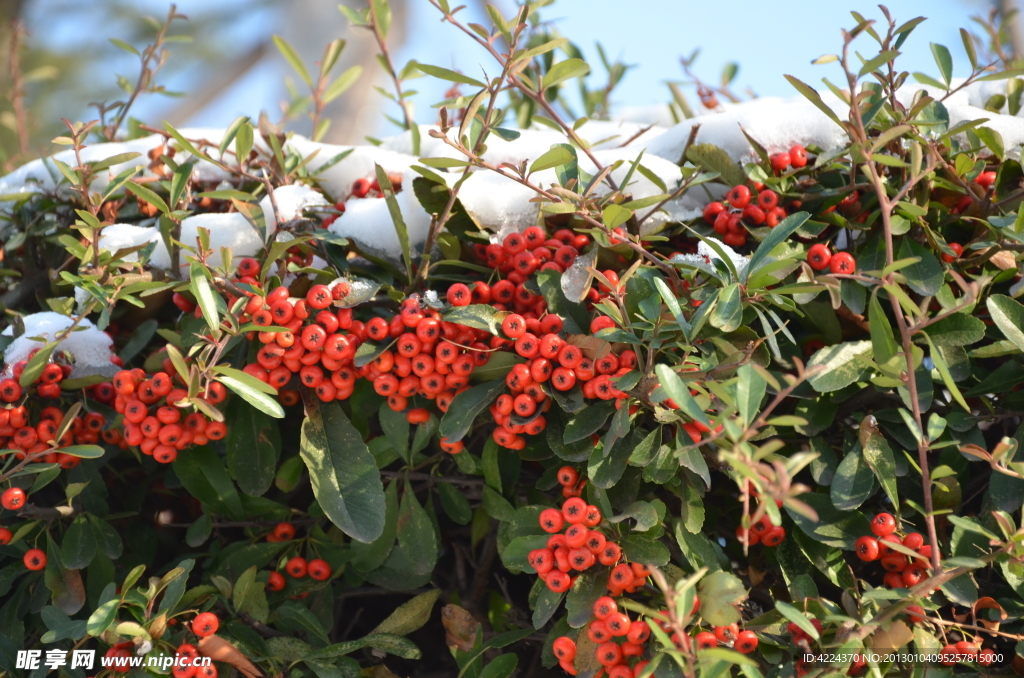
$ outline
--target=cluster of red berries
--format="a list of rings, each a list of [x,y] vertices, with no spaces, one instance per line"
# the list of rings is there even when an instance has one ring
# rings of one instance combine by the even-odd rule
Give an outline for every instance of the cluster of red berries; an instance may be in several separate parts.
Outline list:
[[[19,459],[32,458],[45,463],[56,463],[66,470],[79,464],[80,458],[61,452],[60,448],[74,445],[95,444],[100,441],[116,443],[120,437],[116,431],[105,431],[106,418],[102,413],[93,412],[74,417],[68,430],[57,441],[56,434],[66,414],[59,408],[54,406],[44,407],[39,414],[39,422],[33,425],[30,420],[30,412],[24,404],[11,408],[0,408],[0,449],[14,450],[15,457]]]
[[[780,525],[775,525],[767,513],[757,521],[752,524],[748,530],[744,531],[742,525],[736,528],[737,539],[748,546],[752,546],[759,543],[771,547],[777,546],[785,540],[786,534],[785,528]]]
[[[18,487],[9,487],[0,496],[0,506],[7,510],[18,511],[26,505],[27,496],[24,490]],[[23,563],[27,569],[34,571],[43,569],[47,563],[47,556],[44,550],[33,548],[26,551],[23,557]],[[9,544],[14,534],[6,527],[0,527],[0,545]]]
[[[710,203],[703,209],[703,217],[723,239],[725,244],[735,247],[746,245],[749,235],[747,226],[766,226],[774,229],[787,215],[787,209],[780,204],[780,196],[773,190],[765,188],[763,184],[758,183],[754,185],[755,193],[746,185],[737,185],[728,191],[724,202],[716,201]],[[772,167],[778,174],[791,164],[795,169],[805,166],[807,161],[806,150],[801,146],[795,146],[789,151],[772,155]],[[800,208],[801,201],[792,201],[790,208]]]
[[[572,265],[579,254],[592,241],[586,234],[577,234],[568,229],[557,230],[549,238],[542,227],[532,226],[521,233],[515,232],[506,235],[500,243],[474,245],[474,254],[489,267],[498,270],[513,286],[514,293],[504,298],[496,298],[495,301],[511,306],[517,300],[520,304],[515,310],[521,313],[529,309],[530,304],[536,304],[536,295],[528,294],[519,288],[534,272],[545,270],[564,271]],[[590,301],[597,301],[596,291]]]
[[[185,415],[176,404],[188,398],[188,392],[183,388],[174,386],[174,379],[165,371],[148,375],[140,368],[119,371],[111,381],[116,393],[113,408],[124,417],[123,436],[125,444],[136,447],[160,463],[172,463],[176,458],[178,452],[193,444],[204,445],[210,441],[223,439],[228,432],[225,423],[210,420],[201,411]],[[203,398],[212,404],[223,402],[227,394],[225,387],[218,382],[210,382]]]
[[[888,588],[913,587],[926,578],[933,547],[927,544],[921,534],[914,532],[908,533],[902,538],[895,534],[897,527],[896,519],[890,513],[879,513],[871,520],[871,530],[874,536],[867,535],[859,538],[855,545],[855,552],[862,561],[870,562],[878,560],[886,571],[882,583]],[[901,552],[891,548],[889,544],[899,544],[918,555],[910,557]]]
[[[813,667],[803,656],[810,652],[813,638],[794,622],[788,622],[787,630],[791,637],[792,641],[797,648],[797,653],[800,657],[795,664],[795,674],[798,678],[810,672]],[[863,659],[855,662],[849,671],[848,675],[856,675],[864,665]],[[824,629],[822,622],[817,619],[811,619],[810,622],[820,636]]]
[[[808,264],[815,270],[820,271],[827,269],[834,274],[853,274],[856,269],[856,260],[849,252],[838,252],[833,255],[828,246],[822,243],[817,243],[808,248],[807,257]]]
[[[192,663],[200,656],[197,647],[190,643],[183,643],[176,648],[176,661],[171,671],[173,678],[217,678],[217,670],[212,661],[209,665],[197,666]],[[193,632],[200,637],[206,637],[200,634],[204,627],[196,628],[196,622],[204,615],[211,615],[215,621],[214,630],[205,635],[211,635],[219,625],[219,619],[211,613],[200,613],[192,623]]]
[[[613,597],[603,596],[594,602],[593,613],[594,619],[588,623],[586,632],[589,639],[596,644],[596,658],[603,668],[599,676],[606,672],[610,678],[634,678],[642,673],[648,662],[637,658],[644,656],[644,644],[651,638],[651,623],[657,623],[664,633],[671,633],[670,638],[677,648],[688,648],[694,643],[697,650],[708,649],[724,645],[744,654],[752,653],[758,646],[758,637],[753,631],[740,629],[738,624],[714,627],[713,631],[699,631],[692,638],[688,635],[684,638],[666,621],[669,617],[667,611],[662,611],[650,622],[639,619],[631,620],[626,610],[620,610]],[[573,663],[577,652],[577,645],[571,638],[564,636],[554,640],[552,648],[561,668],[571,675],[576,675],[577,671]],[[695,599],[691,614],[695,614],[699,608],[699,599]]]
[[[619,562],[622,555],[621,547],[598,529],[602,518],[599,507],[587,504],[581,497],[570,497],[564,501],[561,509],[547,508],[540,513],[539,522],[542,529],[552,535],[549,539],[545,548],[533,550],[528,555],[528,561],[552,592],[568,591],[577,575],[598,563],[612,568],[608,581],[608,589],[616,596],[625,591],[635,592],[643,585],[650,571],[638,563],[628,564]],[[558,475],[570,478],[573,485],[577,482],[575,469],[563,466]]]
[[[332,572],[330,565],[324,560],[320,559],[307,560],[299,556],[294,556],[287,561],[284,569],[287,574],[296,579],[300,579],[307,576],[316,581],[325,581],[331,578]],[[295,538],[296,531],[294,526],[287,522],[281,522],[276,525],[266,538],[267,542],[287,542]],[[283,575],[275,570],[269,574],[267,589],[275,592],[285,589],[286,581]]]
[[[720,645],[728,646],[743,654],[748,654],[754,651],[758,645],[757,635],[753,631],[740,629],[738,624],[734,623],[724,626],[715,626],[713,631],[700,631],[694,637],[698,650],[714,648]]]
[[[487,363],[493,351],[512,350],[530,362],[516,364],[505,379],[512,393],[500,396],[490,409],[499,426],[492,437],[503,446],[515,450],[526,446],[521,434],[537,435],[547,426],[542,412],[551,406],[541,383],[548,382],[557,390],[568,391],[581,382],[585,398],[625,399],[612,380],[631,370],[636,364],[635,352],[609,353],[593,361],[560,336],[563,324],[559,316],[547,312],[546,301],[510,278],[518,272],[522,276],[534,272],[529,266],[492,285],[477,281],[472,287],[457,282],[448,289],[446,298],[450,305],[491,304],[498,310],[515,309],[501,322],[501,337],[477,328],[444,321],[439,311],[426,307],[415,294],[402,302],[398,313],[391,317],[374,317],[365,322],[355,319],[350,308],[336,308],[351,290],[347,282],[339,281],[332,286],[314,285],[303,299],[292,299],[287,287],[274,288],[265,297],[253,294],[242,311],[258,327],[283,327],[286,331],[266,331],[254,333],[263,346],[244,371],[281,391],[297,376],[300,384],[312,389],[322,401],[343,400],[352,396],[357,378],[368,379],[393,411],[406,412],[411,423],[422,423],[431,417],[427,408],[409,408],[409,399],[417,395],[434,401],[444,413],[455,396],[468,388],[469,378],[474,369]],[[360,368],[353,365],[358,347],[367,341],[391,344]],[[514,249],[532,237],[542,243],[543,231],[535,226],[538,233],[510,234],[505,241]],[[259,271],[259,263],[247,258],[238,266],[254,280]],[[615,325],[611,318],[600,316],[591,323],[591,333]],[[442,447],[453,454],[462,450],[462,443],[442,441]]]
[[[961,663],[976,663],[983,667],[987,667],[994,663],[998,655],[992,648],[979,648],[980,642],[977,638],[974,642],[963,640],[945,645],[939,653],[939,662],[946,666],[952,666]]]

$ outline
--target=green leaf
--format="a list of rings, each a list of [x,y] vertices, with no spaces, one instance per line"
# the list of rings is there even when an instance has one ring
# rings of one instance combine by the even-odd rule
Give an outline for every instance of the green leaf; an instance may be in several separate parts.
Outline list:
[[[224,417],[230,424],[225,440],[227,467],[243,493],[253,496],[261,496],[268,491],[275,477],[281,444],[280,427],[272,418],[241,399],[232,399],[228,404]]]
[[[460,73],[444,68],[427,64],[417,63],[416,68],[425,74],[448,81],[464,84],[483,89],[487,87],[485,83]]]
[[[487,664],[479,674],[479,678],[508,678],[516,668],[518,661],[518,656],[514,653],[506,653],[496,657]]]
[[[121,600],[116,593],[116,584],[112,582],[106,585],[100,595],[99,603],[88,619],[86,629],[88,634],[95,637],[100,635],[114,622]]]
[[[554,592],[545,585],[538,579],[540,586],[540,593],[536,599],[532,618],[532,622],[535,629],[540,629],[550,620],[557,610],[566,594],[566,592]]]
[[[170,210],[163,198],[150,189],[132,181],[128,181],[125,185],[126,190],[134,194],[139,198],[152,205],[158,208],[159,211],[166,215],[170,213]]]
[[[25,366],[19,379],[19,385],[23,388],[28,388],[38,380],[56,348],[60,345],[60,342],[54,342],[46,345],[39,349],[33,357],[29,359]]]
[[[353,541],[350,546],[354,554],[351,564],[355,571],[362,574],[375,570],[384,562],[394,546],[397,530],[399,503],[397,491],[397,481],[392,481],[385,491],[385,507],[384,526],[379,537],[370,543]]]
[[[825,104],[821,97],[816,90],[800,80],[790,75],[784,75],[787,81],[824,114],[846,131],[846,127],[834,111],[829,106]]]
[[[782,615],[795,624],[808,635],[812,637],[815,641],[820,637],[817,629],[805,615],[800,610],[788,603],[781,601],[776,601],[775,607]]]
[[[272,37],[274,43],[282,55],[308,87],[313,88],[313,82],[299,55],[293,47],[282,37],[274,34]]]
[[[858,444],[847,452],[837,468],[830,487],[830,494],[833,505],[840,511],[851,511],[862,505],[872,494],[874,487],[874,479],[871,468],[863,461],[860,445]]]
[[[879,302],[876,288],[872,294],[869,306],[869,326],[874,359],[880,365],[884,364],[897,355],[900,350],[895,339],[891,325]]]
[[[433,589],[417,596],[397,608],[370,633],[385,633],[400,636],[405,636],[422,627],[428,621],[434,606],[441,593],[441,589]]]
[[[707,574],[698,585],[698,590],[701,603],[700,614],[707,623],[715,626],[726,625],[739,621],[741,615],[735,606],[746,597],[746,591],[741,580],[729,573],[722,571]]]
[[[555,145],[531,163],[528,173],[532,173],[552,168],[572,162],[577,158],[568,150],[560,145]]]
[[[88,523],[86,515],[77,515],[65,533],[62,541],[60,557],[63,566],[71,570],[83,569],[90,564],[96,555],[97,545],[95,533]]]
[[[278,419],[283,419],[285,415],[283,408],[278,400],[257,390],[248,384],[234,378],[222,375],[215,378],[222,383],[259,411]]]
[[[675,371],[665,364],[660,364],[654,367],[662,387],[671,399],[692,419],[710,428],[710,422],[703,410],[690,394],[689,389]]]
[[[544,76],[543,81],[543,87],[548,88],[553,87],[569,79],[586,76],[591,71],[590,67],[584,60],[577,58],[571,58],[557,63],[552,66]]]
[[[931,251],[909,237],[905,237],[900,245],[899,255],[901,259],[916,257],[921,261],[906,267],[902,271],[907,279],[907,285],[915,292],[924,296],[933,296],[937,294],[942,285],[944,274],[941,264]]]
[[[944,318],[927,327],[927,334],[937,346],[964,346],[973,344],[982,340],[985,335],[985,325],[982,320],[966,313],[958,312]]]
[[[479,385],[461,393],[454,398],[440,422],[439,435],[453,442],[461,440],[467,433],[478,415],[490,405],[506,388],[505,378],[500,378]]]
[[[722,569],[717,557],[714,546],[708,537],[701,532],[693,533],[686,529],[682,521],[676,521],[674,533],[680,550],[694,571],[704,567],[708,568],[711,573]]]
[[[307,416],[302,425],[300,452],[309,470],[311,483],[317,500],[330,520],[353,539],[366,543],[372,542],[380,536],[384,528],[385,501],[383,487],[374,459],[337,401],[322,403],[314,397],[305,397]]]
[[[509,313],[505,311],[499,311],[492,306],[485,304],[471,304],[464,306],[454,306],[444,311],[441,316],[445,321],[487,331],[495,335],[499,334],[502,321]]]
[[[767,382],[759,371],[752,364],[747,364],[740,367],[737,372],[736,396],[741,418],[746,425],[751,424],[760,410],[760,404],[766,392]]]
[[[628,221],[633,216],[633,212],[618,205],[611,204],[602,211],[602,220],[605,226],[610,229],[614,229]]]
[[[236,134],[235,141],[235,150],[239,163],[243,163],[248,160],[251,151],[254,143],[254,131],[252,126],[247,120],[239,128]]]
[[[207,278],[207,270],[198,262],[193,262],[190,266],[191,277],[190,288],[198,303],[203,316],[214,337],[218,337],[220,333],[220,323],[215,296]]]
[[[196,498],[208,505],[216,512],[239,518],[244,516],[241,500],[226,469],[215,452],[208,446],[191,446],[179,452],[173,464],[173,469],[184,487]]]
[[[434,525],[412,491],[406,491],[402,498],[397,521],[397,542],[382,565],[376,570],[366,575],[368,581],[391,590],[409,590],[425,585],[431,579],[438,557],[438,548]]]
[[[401,248],[404,262],[405,262],[408,281],[411,283],[413,279],[413,262],[410,242],[407,228],[392,185],[387,173],[380,165],[375,163],[375,172],[377,180],[385,198],[391,218],[395,228]]]
[[[446,483],[438,483],[437,488],[442,506],[449,518],[460,525],[468,525],[472,518],[472,509],[470,503],[463,493],[450,484]]]
[[[864,460],[878,480],[882,488],[890,500],[898,515],[900,505],[897,487],[897,476],[895,459],[892,451],[883,435],[876,429],[872,429],[869,435],[862,437],[862,455]]]
[[[586,406],[568,420],[563,433],[562,440],[566,445],[587,438],[600,429],[604,424],[615,408],[613,402],[605,401]]]
[[[637,562],[647,565],[663,566],[669,563],[670,555],[667,547],[662,543],[648,536],[637,534],[630,534],[621,543],[622,550],[628,560],[632,562]]]
[[[739,283],[733,283],[721,289],[718,297],[718,301],[713,310],[709,320],[711,325],[726,333],[733,332],[741,326],[743,314],[742,293]]]
[[[936,369],[940,374],[944,383],[956,402],[967,411],[971,411],[962,394],[957,386],[942,354],[933,343],[929,336],[926,332],[924,335],[930,347],[930,354]],[[930,383],[930,375],[926,371],[926,375]],[[917,378],[916,370],[915,372],[915,378]]]
[[[999,294],[992,294],[986,301],[986,306],[993,321],[1006,338],[1022,350],[1024,350],[1024,305],[1007,296]]]
[[[810,214],[806,212],[797,212],[787,217],[771,230],[752,255],[749,263],[742,276],[742,281],[746,282],[752,274],[761,268],[762,263],[769,263],[767,260],[771,252],[779,245],[784,242],[810,218]]]
[[[514,52],[511,58],[513,62],[518,62],[524,60],[533,58],[551,51],[569,43],[568,38],[557,38],[530,49]]]
[[[361,76],[364,70],[362,66],[357,64],[350,67],[343,72],[334,80],[328,86],[325,90],[322,99],[325,103],[329,103],[338,97],[350,88]]]
[[[307,632],[314,638],[326,644],[330,641],[326,632],[318,618],[306,607],[294,601],[286,601],[277,608],[272,619],[274,626],[286,632]]]
[[[609,573],[609,567],[598,566],[579,575],[567,594],[566,599],[567,622],[571,628],[581,628],[593,618],[593,608],[595,601],[606,593]]]
[[[949,49],[943,45],[935,43],[930,43],[930,47],[934,58],[947,89],[949,88],[951,82],[953,69],[952,58]]]
[[[820,393],[836,391],[846,387],[855,382],[864,370],[866,364],[863,360],[870,355],[872,348],[871,342],[866,340],[847,342],[823,348],[816,352],[808,363],[808,369],[822,366],[822,370],[810,377],[808,381],[813,388]]]
[[[1005,154],[1005,149],[1002,135],[997,131],[991,128],[982,126],[974,129],[974,132],[978,137],[992,152],[1001,161]]]
[[[711,172],[717,172],[724,181],[732,187],[746,182],[746,176],[742,168],[723,149],[713,144],[705,143],[691,145],[687,151],[686,159],[695,165]]]

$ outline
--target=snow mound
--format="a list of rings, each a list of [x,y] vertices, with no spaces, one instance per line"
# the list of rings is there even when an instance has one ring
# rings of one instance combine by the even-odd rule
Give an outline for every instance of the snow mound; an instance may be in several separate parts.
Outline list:
[[[401,257],[401,247],[396,229],[386,201],[382,199],[361,199],[348,201],[346,211],[327,229],[332,233],[351,239],[370,252],[396,260]],[[396,199],[406,226],[411,247],[420,248],[425,242],[432,218],[420,204],[411,188],[413,179],[419,175],[410,170],[403,175],[403,186],[410,187],[396,194]]]
[[[315,177],[327,194],[336,200],[344,200],[350,195],[353,182],[361,178],[373,178],[375,174],[375,164],[379,164],[388,174],[402,174],[414,163],[415,158],[388,149],[371,146],[347,146],[327,144],[312,141],[299,135],[293,135],[286,143],[286,149],[306,158],[316,152],[316,156],[308,164],[310,171],[314,173],[341,153],[351,151],[346,157],[325,170]]]
[[[694,125],[700,126],[694,143],[712,143],[726,151],[732,159],[740,162],[754,158],[754,152],[741,127],[770,153],[786,150],[794,144],[816,145],[827,151],[842,147],[847,141],[845,131],[815,106],[802,97],[787,99],[772,97],[764,97],[739,104],[723,105],[723,111],[704,114],[681,122],[646,143],[641,140],[629,146],[638,150],[646,146],[647,152],[673,162],[679,162]],[[828,103],[834,107],[842,118],[846,114],[840,110],[841,102],[833,97]]]
[[[301,184],[293,184],[279,187],[273,191],[274,202],[277,208],[275,226],[297,219],[302,218],[304,210],[314,207],[331,205],[320,192]],[[270,196],[265,196],[259,203],[269,227],[275,215]]]
[[[110,361],[112,340],[106,333],[99,330],[86,318],[64,339],[60,341],[57,350],[71,352],[75,362],[71,378],[100,374],[110,377],[120,369]],[[74,322],[72,318],[53,312],[41,312],[23,317],[25,332],[11,343],[4,352],[4,361],[7,366],[5,373],[9,374],[13,364],[22,360],[26,360],[33,349],[42,348],[58,334],[70,327]],[[13,327],[7,327],[2,334],[6,336],[13,336]]]

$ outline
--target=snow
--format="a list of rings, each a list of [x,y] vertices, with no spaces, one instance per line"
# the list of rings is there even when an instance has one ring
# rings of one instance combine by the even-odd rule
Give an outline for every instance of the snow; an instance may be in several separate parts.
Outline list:
[[[161,240],[158,227],[144,227],[127,224],[112,224],[102,229],[100,240],[100,249],[115,253],[119,250],[136,247]],[[124,257],[125,261],[133,262],[138,261],[138,252],[134,252]]]
[[[722,260],[718,253],[702,240],[698,245],[697,254],[680,254],[670,259],[668,263],[688,265],[715,276],[719,275],[711,261],[716,260]],[[738,275],[742,277],[743,273],[749,264],[749,258],[737,252],[729,246],[714,238],[707,238],[707,240],[712,241],[722,250],[735,267]]]
[[[388,174],[402,174],[415,162],[415,158],[383,148],[371,146],[346,146],[327,144],[312,141],[300,135],[293,135],[285,144],[286,149],[306,158],[315,152],[316,156],[306,165],[313,173],[341,153],[351,151],[344,159],[330,167],[316,177],[319,183],[328,195],[335,200],[343,200],[350,195],[353,183],[360,178],[374,179],[375,175],[375,164],[379,164]]]
[[[369,252],[397,260],[401,255],[401,247],[396,229],[386,202],[382,199],[356,199],[347,202],[345,212],[327,229],[334,234],[354,240]],[[403,190],[395,196],[407,230],[411,247],[416,248],[422,246],[426,239],[432,218],[420,204],[411,188],[413,179],[419,175],[409,170],[403,175],[403,186],[408,186],[411,190]]]
[[[647,152],[673,162],[678,162],[694,125],[700,126],[695,143],[712,143],[724,149],[732,159],[740,162],[754,158],[753,149],[743,133],[741,127],[770,153],[785,150],[795,144],[816,145],[827,151],[842,147],[847,141],[847,135],[836,123],[803,97],[788,98],[764,97],[738,104],[722,104],[722,111],[703,114],[677,124],[647,143],[641,140],[629,146],[638,150],[646,146]],[[831,97],[827,101],[843,118],[842,105],[838,99]]]
[[[843,129],[801,95],[788,98],[766,97],[737,104],[726,102],[713,110],[674,125],[667,105],[623,109],[615,121],[586,121],[577,131],[592,147],[592,153],[602,167],[617,164],[610,177],[620,185],[641,151],[643,167],[660,178],[669,193],[683,180],[677,163],[695,125],[700,125],[695,143],[712,143],[724,149],[737,163],[752,160],[755,154],[741,127],[770,152],[786,149],[796,143],[832,151],[848,143]],[[431,220],[410,189],[419,157],[462,158],[457,151],[429,134],[436,126],[420,126],[421,149],[417,156],[412,155],[412,135],[407,131],[382,141],[381,145],[345,146],[319,143],[293,133],[285,142],[285,151],[307,159],[315,187],[297,184],[276,188],[277,222],[268,196],[259,201],[267,220],[269,239],[282,224],[302,217],[304,211],[347,199],[346,210],[330,227],[331,232],[353,239],[368,250],[397,260],[400,246],[385,200],[350,198],[351,188],[356,179],[373,179],[378,163],[389,175],[402,175],[404,190],[396,196],[414,248],[423,246]],[[538,222],[540,208],[533,190],[491,171],[473,170],[461,189],[460,200],[476,223],[497,234],[523,229]],[[1024,141],[1024,117],[989,112],[981,108],[992,96],[1006,92],[1005,81],[973,83],[945,99],[951,126],[965,120],[988,118],[987,126],[1001,133],[1008,154],[1018,158]],[[209,229],[215,264],[220,264],[220,248],[229,246],[235,259],[257,253],[264,245],[263,239],[241,214],[210,214],[192,215],[181,222],[181,242],[194,246],[200,228]],[[484,159],[493,165],[531,163],[556,144],[568,143],[562,132],[535,126],[509,142],[493,134],[488,140]],[[91,144],[83,150],[83,160],[92,161],[131,151],[143,155],[99,173],[92,189],[102,189],[114,175],[128,167],[141,166],[140,176],[149,176],[147,151],[166,142],[162,134],[129,141]],[[694,189],[655,212],[653,206],[639,210],[643,235],[657,232],[664,223],[696,217],[708,200],[720,195],[722,186],[711,185]],[[101,246],[110,250],[157,242],[151,265],[170,268],[170,258],[156,229],[117,223],[105,229]],[[41,158],[0,179],[0,194],[54,189],[62,178],[51,162]],[[224,129],[181,129],[182,135],[200,145],[215,157]],[[635,200],[665,192],[643,174],[635,171],[628,186],[619,187]],[[228,173],[211,163],[197,160],[193,177],[214,186],[230,178]],[[940,100],[946,92],[910,82],[899,91],[899,99],[907,105],[921,89]],[[845,119],[847,106],[823,88],[822,100]],[[532,174],[531,180],[546,189],[556,182],[553,169]],[[598,167],[583,151],[577,151],[580,169],[593,175]],[[463,174],[460,167],[449,172],[437,171],[451,186]],[[75,165],[73,150],[66,149],[52,157]],[[349,155],[317,175],[316,171],[343,152]],[[257,134],[255,146],[266,151],[265,141]],[[188,161],[188,154],[180,153],[174,159]],[[234,162],[233,155],[226,155],[225,162]]]
[[[279,187],[273,191],[274,202],[278,211],[274,222],[275,214],[270,196],[264,196],[259,204],[265,216],[267,224],[277,226],[302,217],[304,210],[314,207],[331,205],[321,193],[303,184],[294,184]]]
[[[75,362],[71,378],[76,378],[93,374],[103,374],[111,377],[119,368],[110,361],[111,355],[112,339],[105,333],[96,328],[90,320],[84,319],[68,337],[60,341],[57,351],[66,351],[72,354]],[[22,360],[26,360],[33,349],[42,348],[60,332],[72,326],[73,322],[72,318],[53,312],[42,312],[23,317],[25,332],[11,343],[4,352],[4,361],[7,366],[5,373],[9,374],[13,364]],[[7,327],[2,334],[6,336],[13,336],[13,327]],[[34,337],[45,338],[45,341],[36,341]]]

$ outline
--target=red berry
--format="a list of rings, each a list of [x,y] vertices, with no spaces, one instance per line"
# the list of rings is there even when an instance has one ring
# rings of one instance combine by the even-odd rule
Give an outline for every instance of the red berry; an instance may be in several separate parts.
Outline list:
[[[995,171],[987,171],[981,173],[975,181],[978,185],[987,190],[993,186],[996,180],[997,174]]]
[[[23,562],[26,568],[34,571],[43,569],[47,563],[47,556],[45,552],[37,548],[27,550],[23,557]]]
[[[286,581],[284,577],[281,573],[275,571],[270,573],[267,584],[267,589],[274,592],[282,590],[286,586]]]
[[[472,293],[467,285],[461,283],[457,283],[450,286],[447,293],[447,301],[453,306],[465,306],[470,304],[472,300]]]
[[[718,640],[714,634],[710,632],[705,631],[697,634],[695,637],[696,644],[698,649],[708,649],[718,647]]]
[[[310,560],[307,566],[307,572],[310,577],[317,581],[325,581],[330,578],[332,571],[330,565],[325,561],[321,559]]]
[[[869,562],[879,559],[879,544],[877,539],[870,536],[863,536],[856,541],[855,550],[857,555],[861,560]]]
[[[26,497],[24,490],[18,487],[10,487],[0,495],[0,503],[6,510],[19,510],[25,505]]]
[[[961,257],[963,252],[963,247],[960,243],[948,243],[949,248],[955,253],[955,256],[943,253],[942,256],[942,260],[947,263],[951,263]]]
[[[739,185],[734,187],[726,194],[726,198],[729,202],[731,207],[741,209],[745,207],[749,204],[751,197],[751,193],[750,189],[743,185]]]
[[[554,508],[550,508],[542,511],[539,518],[541,528],[546,532],[554,534],[561,531],[565,523],[565,518],[562,512]]]
[[[892,534],[896,529],[896,522],[894,516],[888,513],[879,513],[872,519],[871,526],[871,530],[876,536],[883,537]]]
[[[807,260],[812,269],[820,271],[828,268],[832,257],[831,253],[826,245],[819,243],[810,247],[807,254]]]
[[[714,224],[717,216],[726,210],[725,206],[720,202],[715,201],[708,204],[703,211],[703,218],[710,224]]]
[[[807,156],[806,149],[801,145],[794,145],[789,149],[790,163],[794,168],[802,168],[806,166],[807,162]]]
[[[791,164],[791,158],[789,152],[782,152],[778,153],[770,154],[769,160],[772,168],[776,174],[780,174],[786,170]]]
[[[294,578],[301,578],[306,576],[308,565],[306,559],[297,556],[290,559],[286,564],[285,568],[288,574]]]
[[[213,635],[217,630],[219,626],[219,618],[214,614],[210,612],[204,612],[197,615],[193,621],[191,627],[194,634],[201,638]]]
[[[834,274],[851,274],[855,272],[856,268],[856,262],[853,256],[847,252],[839,252],[832,256],[829,265],[830,272]]]
[[[754,651],[758,645],[758,639],[755,633],[749,630],[744,630],[738,634],[733,647],[739,652],[743,654],[748,654]]]
[[[567,637],[563,636],[556,639],[552,646],[553,654],[561,661],[570,662],[575,658],[576,652],[576,643]]]

